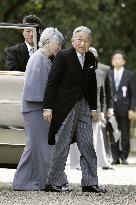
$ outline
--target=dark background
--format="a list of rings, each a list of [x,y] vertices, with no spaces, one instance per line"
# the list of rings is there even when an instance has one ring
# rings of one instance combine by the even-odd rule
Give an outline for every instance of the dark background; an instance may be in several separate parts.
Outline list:
[[[136,73],[136,34],[136,1],[134,0],[80,0],[17,0],[0,0],[0,22],[21,23],[22,19],[25,15],[34,14],[38,15],[42,20],[44,27],[54,26],[58,28],[67,38],[67,42],[65,46],[66,47],[70,45],[70,43],[72,32],[76,27],[82,25],[87,26],[92,29],[93,35],[93,46],[97,48],[99,54],[99,58],[101,62],[106,64],[111,65],[111,55],[113,51],[117,49],[121,49],[125,51],[127,56],[127,65],[128,69],[132,70]],[[14,44],[22,41],[21,31],[13,31],[6,29],[0,29],[0,69],[5,69],[5,57],[6,49],[10,46]]]

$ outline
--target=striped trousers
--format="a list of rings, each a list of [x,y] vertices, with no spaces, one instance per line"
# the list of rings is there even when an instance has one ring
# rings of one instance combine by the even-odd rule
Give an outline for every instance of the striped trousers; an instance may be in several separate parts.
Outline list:
[[[82,172],[82,175],[81,186],[97,185],[98,183],[97,170],[97,160],[96,155],[93,144],[92,131],[92,127],[89,107],[84,98],[81,101],[77,102],[65,120],[62,124],[58,132],[55,137],[56,142],[54,148],[50,165],[50,168],[47,183],[48,185],[61,186],[67,183],[68,183],[66,174],[64,173],[67,158],[72,140],[73,136],[76,136],[76,141],[81,155],[80,158],[80,164]]]

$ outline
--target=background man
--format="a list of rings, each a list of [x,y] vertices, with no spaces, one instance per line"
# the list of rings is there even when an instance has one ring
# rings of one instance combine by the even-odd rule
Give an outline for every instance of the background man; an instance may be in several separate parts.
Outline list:
[[[112,64],[114,68],[114,69],[111,73],[113,86],[114,102],[114,112],[118,125],[119,128],[121,132],[121,140],[112,144],[111,147],[112,154],[113,160],[112,164],[120,164],[120,158],[123,165],[124,164],[128,164],[127,159],[130,149],[130,120],[132,119],[135,106],[135,82],[134,78],[133,73],[129,71],[124,68],[125,64],[125,53],[122,51],[118,50],[113,53],[112,58]]]
[[[26,70],[26,66],[29,58],[30,56],[34,51],[33,33],[34,32],[30,29],[25,29],[22,31],[25,41],[25,42],[15,45],[9,48],[7,51],[6,66],[7,70],[13,71],[14,70],[20,71],[24,72]],[[28,15],[23,18],[23,22],[21,23],[25,24],[36,25],[37,31],[37,37],[39,40],[39,36],[42,30],[42,27],[40,18],[34,15]]]

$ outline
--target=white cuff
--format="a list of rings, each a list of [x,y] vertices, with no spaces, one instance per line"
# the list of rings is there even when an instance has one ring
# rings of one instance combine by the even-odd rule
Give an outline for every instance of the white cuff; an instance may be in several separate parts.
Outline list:
[[[44,111],[48,111],[52,112],[52,110],[50,109],[43,109]]]

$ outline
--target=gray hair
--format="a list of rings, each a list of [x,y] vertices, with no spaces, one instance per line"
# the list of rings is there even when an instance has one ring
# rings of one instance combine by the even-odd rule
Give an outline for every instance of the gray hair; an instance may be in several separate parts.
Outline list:
[[[92,36],[92,32],[91,31],[88,27],[82,26],[78,27],[73,31],[73,37],[75,37],[78,32],[85,32],[89,34],[91,36]]]
[[[44,29],[40,37],[39,46],[41,48],[47,43],[50,41],[54,41],[59,43],[62,44],[64,40],[64,38],[62,34],[61,35],[61,31],[60,33],[57,28],[50,27],[45,29]]]

